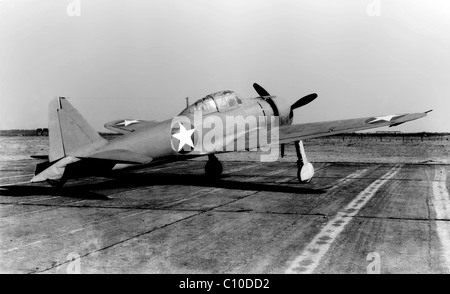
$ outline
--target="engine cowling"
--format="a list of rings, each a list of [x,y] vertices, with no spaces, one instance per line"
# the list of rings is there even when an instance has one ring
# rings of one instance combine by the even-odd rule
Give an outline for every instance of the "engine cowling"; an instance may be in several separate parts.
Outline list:
[[[269,105],[270,105],[273,110],[274,115],[279,117],[279,124],[280,126],[284,125],[288,125],[292,123],[293,117],[291,108],[291,104],[287,100],[282,97],[278,96],[270,96],[265,99]]]

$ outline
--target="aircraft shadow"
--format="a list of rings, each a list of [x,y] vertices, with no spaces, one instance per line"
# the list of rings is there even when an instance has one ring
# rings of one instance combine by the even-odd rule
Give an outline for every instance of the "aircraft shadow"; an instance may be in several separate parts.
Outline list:
[[[190,186],[219,188],[236,190],[262,191],[266,192],[304,194],[321,194],[326,193],[326,189],[318,189],[288,185],[281,185],[277,183],[266,183],[248,182],[232,180],[227,180],[226,176],[219,179],[211,179],[202,174],[182,174],[164,173],[160,174],[148,173],[125,173],[118,175],[114,175],[113,178],[99,182],[70,185],[70,181],[62,188],[57,189],[50,186],[34,186],[30,185],[18,186],[10,186],[0,187],[0,196],[13,196],[50,195],[83,199],[102,200],[107,200],[108,196],[102,194],[101,190],[121,189],[151,186]]]
[[[89,200],[108,200],[109,198],[104,195],[90,191],[83,186],[73,186],[65,188],[56,188],[49,186],[42,186],[22,185],[24,186],[16,185],[6,186],[0,187],[0,196],[6,196],[21,197],[38,195],[47,196],[56,196]]]
[[[235,190],[243,190],[260,191],[301,194],[322,194],[327,192],[323,189],[318,189],[288,185],[281,185],[277,183],[266,183],[248,182],[232,180],[228,180],[225,176],[219,179],[211,179],[202,174],[188,174],[162,173],[158,174],[150,173],[143,173],[141,174],[124,174],[115,177],[115,179],[99,183],[95,183],[90,186],[90,188],[97,190],[116,188],[131,188],[147,186],[169,186],[173,185],[182,186],[193,186],[202,187],[221,188]]]

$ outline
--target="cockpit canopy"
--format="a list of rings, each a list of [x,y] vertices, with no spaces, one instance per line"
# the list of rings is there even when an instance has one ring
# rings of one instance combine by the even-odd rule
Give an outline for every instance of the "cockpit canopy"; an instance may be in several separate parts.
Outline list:
[[[242,101],[240,97],[234,92],[229,90],[225,90],[208,95],[203,98],[198,100],[187,109],[184,110],[183,113],[187,112],[192,114],[196,111],[200,111],[201,109],[203,115],[209,114],[215,112],[224,112],[233,109],[238,108]]]

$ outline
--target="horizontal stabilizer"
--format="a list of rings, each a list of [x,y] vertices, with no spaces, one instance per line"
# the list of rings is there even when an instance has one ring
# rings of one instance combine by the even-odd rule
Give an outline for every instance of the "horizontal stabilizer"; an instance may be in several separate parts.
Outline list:
[[[107,129],[113,131],[117,133],[127,134],[146,127],[150,127],[155,126],[159,124],[159,122],[155,121],[150,121],[131,119],[122,119],[118,120],[115,120],[107,123],[103,126]]]
[[[47,180],[57,181],[61,180],[64,174],[66,166],[79,161],[80,159],[69,156],[67,156],[55,162],[44,162],[36,166],[35,176],[29,181],[33,183],[45,181]]]
[[[133,152],[123,149],[119,149],[115,150],[111,150],[103,151],[89,155],[85,157],[78,157],[84,159],[91,159],[106,160],[113,161],[117,163],[126,163],[145,164],[151,162],[152,158],[145,155]]]
[[[36,165],[35,171],[35,175],[37,175],[52,165],[53,164],[48,161],[47,161],[40,163]]]

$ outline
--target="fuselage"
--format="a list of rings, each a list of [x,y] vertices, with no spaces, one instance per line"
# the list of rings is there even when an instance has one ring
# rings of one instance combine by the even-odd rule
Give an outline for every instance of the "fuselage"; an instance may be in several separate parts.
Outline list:
[[[242,99],[233,92],[229,91],[223,91],[209,95],[186,108],[176,117],[159,123],[145,129],[140,129],[110,141],[105,145],[101,147],[102,151],[123,149],[150,157],[154,160],[177,156],[200,156],[212,153],[232,151],[248,150],[269,143],[266,137],[263,141],[256,135],[256,142],[250,147],[249,142],[252,131],[257,132],[257,130],[265,129],[275,121],[277,125],[291,124],[292,120],[287,112],[276,105],[278,97],[263,98],[259,97],[251,99]],[[191,137],[195,147],[186,146],[178,146],[179,142],[174,136],[180,129],[180,124],[191,130],[195,130]],[[244,140],[244,146],[237,146],[236,140]]]

